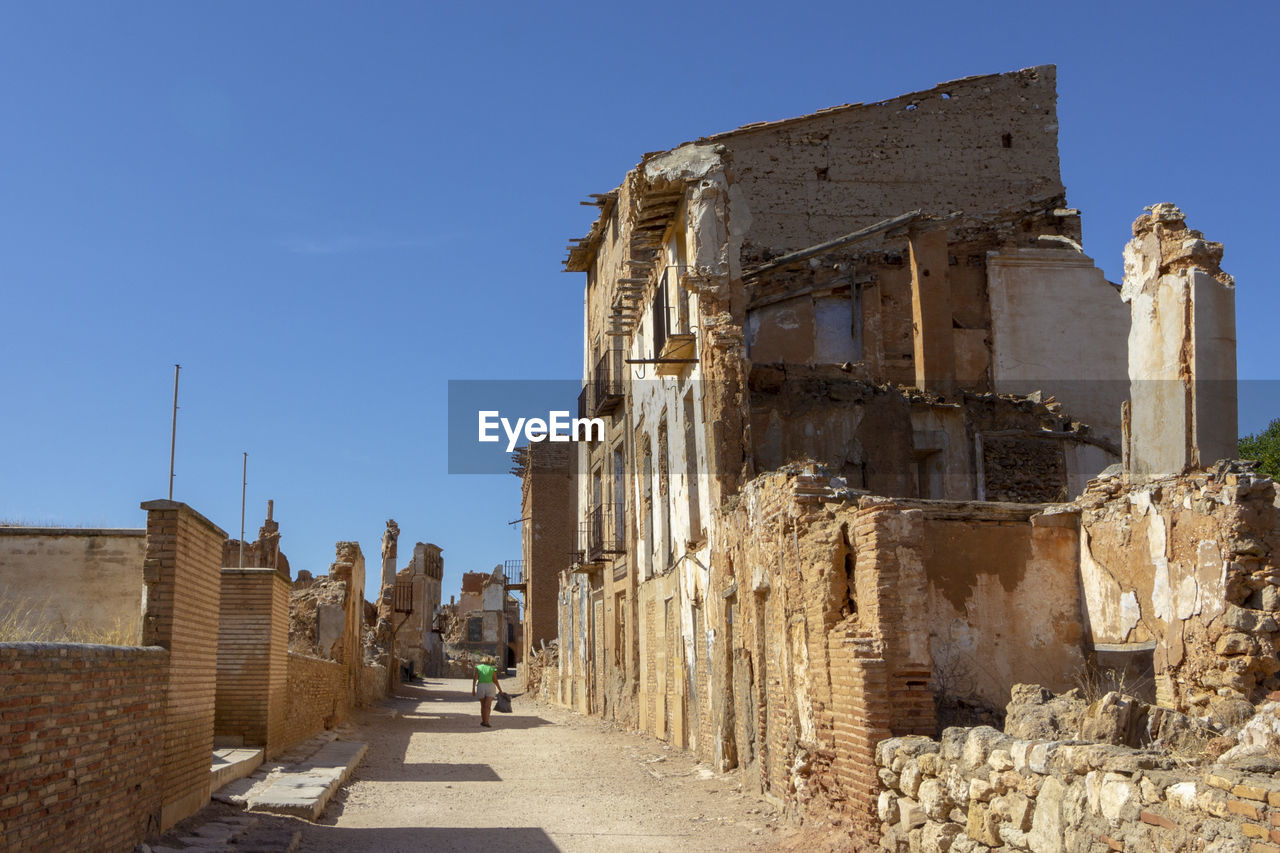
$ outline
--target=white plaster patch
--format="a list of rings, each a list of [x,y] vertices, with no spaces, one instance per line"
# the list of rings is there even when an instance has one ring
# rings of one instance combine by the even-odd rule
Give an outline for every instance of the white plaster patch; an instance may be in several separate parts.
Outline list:
[[[1120,625],[1122,633],[1126,637],[1138,623],[1141,613],[1136,595],[1132,590],[1122,593],[1120,600]]]
[[[1095,560],[1090,547],[1091,543],[1087,536],[1082,544],[1080,557],[1081,567],[1080,577],[1088,620],[1094,640],[1098,642],[1123,642],[1129,629],[1122,629],[1121,592],[1119,585],[1106,569]]]
[[[1186,620],[1198,612],[1199,587],[1194,576],[1186,572],[1178,586],[1177,593],[1175,597],[1176,615],[1179,620]]]
[[[1174,613],[1173,599],[1167,562],[1162,556],[1159,561],[1154,564],[1152,597],[1153,611],[1155,618],[1168,622],[1172,620]]]

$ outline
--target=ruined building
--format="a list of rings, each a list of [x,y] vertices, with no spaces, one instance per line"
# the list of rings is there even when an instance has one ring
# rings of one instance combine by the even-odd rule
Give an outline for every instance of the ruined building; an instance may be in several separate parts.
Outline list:
[[[522,553],[519,562],[505,565],[508,584],[520,592],[523,598],[523,648],[532,654],[557,637],[559,574],[576,548],[577,528],[573,511],[576,494],[575,470],[577,458],[576,449],[564,444],[539,443],[517,450],[515,473],[521,480]]]
[[[1068,206],[1058,164],[1054,67],[956,81],[880,103],[837,107],[795,119],[752,125],[645,156],[616,189],[593,197],[600,214],[585,237],[571,244],[565,269],[586,274],[582,416],[606,419],[606,439],[578,445],[575,505],[535,509],[524,531],[577,518],[576,554],[560,566],[558,662],[542,692],[583,711],[602,714],[685,748],[797,809],[828,815],[864,844],[899,830],[882,808],[877,744],[892,736],[933,735],[952,718],[1002,716],[1013,684],[1032,681],[1062,691],[1101,652],[1121,667],[1155,672],[1161,701],[1177,711],[1206,711],[1232,697],[1252,700],[1280,684],[1256,654],[1269,640],[1232,641],[1252,663],[1223,663],[1215,614],[1262,604],[1274,543],[1240,533],[1274,526],[1270,483],[1226,467],[1186,480],[1234,452],[1234,284],[1218,267],[1222,249],[1188,228],[1173,205],[1158,205],[1136,222],[1123,287],[1110,283],[1080,247],[1080,214]],[[1196,515],[1194,541],[1148,531],[1150,546],[1136,543],[1135,511],[1168,534],[1171,512]]]
[[[509,581],[503,565],[497,565],[491,573],[469,572],[463,574],[461,596],[456,606],[451,607],[456,633],[446,640],[446,655],[460,659],[454,670],[457,677],[471,677],[471,660],[487,656],[492,657],[503,667],[515,666],[523,658],[524,632],[521,625],[519,601],[509,592],[520,585]]]

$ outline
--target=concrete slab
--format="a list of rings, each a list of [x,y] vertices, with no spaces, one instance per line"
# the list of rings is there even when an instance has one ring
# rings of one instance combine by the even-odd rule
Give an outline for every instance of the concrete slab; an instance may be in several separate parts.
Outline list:
[[[368,749],[364,742],[339,740],[327,733],[294,748],[279,762],[261,766],[252,776],[230,782],[213,795],[213,799],[253,811],[293,816],[313,821],[317,819],[333,795],[356,767]]]
[[[249,776],[261,765],[264,757],[264,750],[260,748],[222,748],[214,750],[211,765],[211,791],[216,791],[232,781]]]
[[[312,821],[317,820],[330,799],[362,759],[367,750],[366,743],[334,740],[324,745],[303,764],[288,772],[282,773],[259,792],[251,792],[248,798],[249,810],[296,816]]]

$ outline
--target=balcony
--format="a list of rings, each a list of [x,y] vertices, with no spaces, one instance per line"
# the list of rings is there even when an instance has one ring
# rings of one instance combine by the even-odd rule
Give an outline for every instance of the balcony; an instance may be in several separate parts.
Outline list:
[[[621,508],[608,504],[603,504],[591,510],[586,520],[581,525],[582,542],[585,553],[584,563],[591,564],[601,563],[625,552],[625,544],[619,532],[621,512]]]
[[[624,387],[625,369],[622,349],[610,349],[605,352],[598,361],[592,374],[590,386],[591,390],[590,406],[592,416],[607,414],[615,410],[621,403],[624,397]]]
[[[689,294],[679,284],[684,271],[684,267],[670,266],[665,268],[652,305],[654,336],[654,350],[657,374],[665,376],[681,376],[689,365],[696,362],[696,334],[690,318]]]
[[[505,579],[504,590],[509,591],[515,590],[522,591],[526,589],[526,582],[524,576],[524,568],[525,560],[508,560],[504,562],[504,573]]]

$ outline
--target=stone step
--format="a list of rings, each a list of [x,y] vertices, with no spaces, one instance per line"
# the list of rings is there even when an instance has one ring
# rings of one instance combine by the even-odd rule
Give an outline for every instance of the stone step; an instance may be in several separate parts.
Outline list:
[[[264,757],[264,750],[260,748],[223,748],[214,750],[211,768],[211,791],[215,792],[230,782],[250,775],[261,765]]]
[[[214,799],[255,811],[299,817],[312,821],[317,820],[330,799],[359,763],[368,748],[363,742],[334,739],[322,741],[314,751],[309,749],[315,743],[309,743],[306,748],[294,751],[287,762],[263,766],[253,776],[230,783],[214,795]]]

